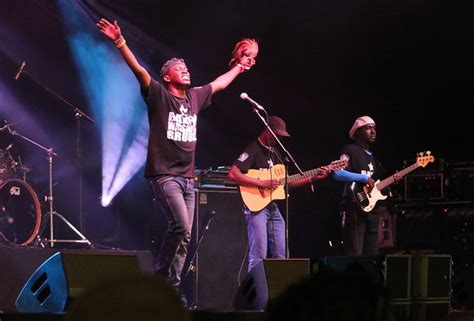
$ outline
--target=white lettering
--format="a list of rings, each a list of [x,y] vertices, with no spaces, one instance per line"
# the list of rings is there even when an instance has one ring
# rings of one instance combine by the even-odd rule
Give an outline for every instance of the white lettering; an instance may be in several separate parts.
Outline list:
[[[187,142],[192,142],[197,141],[197,137],[196,133],[197,115],[186,115],[176,114],[170,111],[168,119],[167,138],[174,141]]]

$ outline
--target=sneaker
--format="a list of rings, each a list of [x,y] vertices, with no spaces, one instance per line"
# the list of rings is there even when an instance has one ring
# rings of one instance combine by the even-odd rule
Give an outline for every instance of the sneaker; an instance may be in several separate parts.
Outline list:
[[[180,298],[184,306],[185,306],[186,308],[188,303],[186,298],[184,294],[182,294],[181,293]]]

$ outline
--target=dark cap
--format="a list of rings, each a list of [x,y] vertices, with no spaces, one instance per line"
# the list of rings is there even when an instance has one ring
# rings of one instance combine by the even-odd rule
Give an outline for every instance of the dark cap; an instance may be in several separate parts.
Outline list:
[[[284,121],[284,120],[277,116],[269,116],[268,121],[269,127],[273,130],[276,135],[289,137],[290,135],[286,130],[286,125]]]
[[[175,57],[166,61],[163,65],[160,71],[160,76],[163,78],[168,72],[170,68],[179,63],[181,63],[185,64],[185,63],[184,59]]]

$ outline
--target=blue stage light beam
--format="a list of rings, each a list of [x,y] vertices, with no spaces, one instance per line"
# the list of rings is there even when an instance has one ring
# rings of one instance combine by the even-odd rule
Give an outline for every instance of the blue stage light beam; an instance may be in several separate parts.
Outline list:
[[[145,109],[140,95],[137,81],[118,53],[117,49],[102,36],[90,19],[77,4],[58,0],[57,2],[65,17],[68,39],[72,54],[78,67],[78,71],[93,114],[97,121],[101,133],[102,153],[102,193],[100,200],[102,206],[108,206],[116,195],[144,164],[146,153],[146,146],[149,129]]]

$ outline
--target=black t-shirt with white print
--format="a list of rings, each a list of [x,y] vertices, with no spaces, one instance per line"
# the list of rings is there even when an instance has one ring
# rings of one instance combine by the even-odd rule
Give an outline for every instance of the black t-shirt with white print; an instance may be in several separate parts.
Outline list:
[[[190,178],[194,176],[195,149],[197,138],[196,132],[197,116],[199,112],[210,105],[212,94],[212,88],[210,84],[200,87],[189,88],[186,93],[186,98],[181,99],[172,95],[165,86],[153,79],[152,80],[147,94],[143,92],[143,97],[147,105],[150,130],[147,157],[145,168],[145,177],[150,177],[164,174],[181,176]]]
[[[269,149],[261,144],[257,139],[247,146],[237,159],[232,163],[243,172],[246,173],[250,169],[268,169],[276,164],[281,164],[281,155],[278,150],[272,147]]]
[[[343,146],[342,154],[349,156],[348,166],[347,164],[346,170],[354,173],[363,174],[368,176],[375,180],[380,179],[384,174],[384,170],[380,163],[375,159],[372,153],[368,153],[365,149],[354,143]],[[350,188],[351,182],[346,182],[343,197],[342,203],[345,204],[351,200],[351,193]]]

